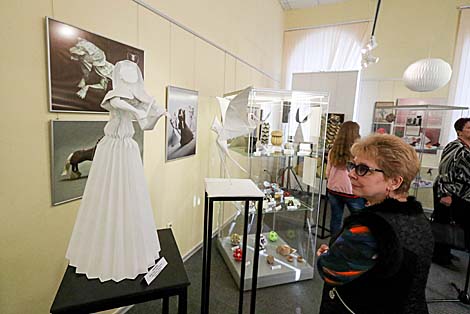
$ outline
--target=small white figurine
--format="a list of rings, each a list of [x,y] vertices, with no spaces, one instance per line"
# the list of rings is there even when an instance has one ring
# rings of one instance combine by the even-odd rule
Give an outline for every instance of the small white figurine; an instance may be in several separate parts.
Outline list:
[[[266,249],[267,241],[267,240],[264,234],[262,234],[260,235],[259,250],[261,251],[265,250]]]

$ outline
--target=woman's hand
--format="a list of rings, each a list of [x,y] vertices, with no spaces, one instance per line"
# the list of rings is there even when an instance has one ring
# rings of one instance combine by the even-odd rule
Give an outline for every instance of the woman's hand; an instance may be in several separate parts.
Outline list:
[[[325,244],[322,244],[317,251],[316,255],[317,253],[317,256],[323,255],[322,254],[327,252],[329,250],[329,246]]]
[[[452,201],[452,197],[450,196],[445,196],[440,199],[440,203],[448,207],[451,205]]]

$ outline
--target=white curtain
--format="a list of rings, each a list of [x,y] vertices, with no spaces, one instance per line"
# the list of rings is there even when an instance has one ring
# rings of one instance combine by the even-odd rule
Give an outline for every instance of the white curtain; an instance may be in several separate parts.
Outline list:
[[[284,88],[291,89],[292,73],[307,72],[358,70],[362,67],[360,66],[361,57],[361,49],[366,41],[369,37],[370,33],[368,26],[369,22],[361,22],[355,23],[300,30],[286,31],[284,37],[284,50],[283,59],[284,81]]]
[[[453,72],[450,86],[448,103],[452,105],[470,107],[470,9],[463,9],[461,12],[456,46],[453,67]],[[460,117],[470,117],[470,110],[465,110],[464,112],[458,111],[453,111],[451,120],[452,124]],[[446,143],[455,139],[458,136],[453,128],[450,128]]]

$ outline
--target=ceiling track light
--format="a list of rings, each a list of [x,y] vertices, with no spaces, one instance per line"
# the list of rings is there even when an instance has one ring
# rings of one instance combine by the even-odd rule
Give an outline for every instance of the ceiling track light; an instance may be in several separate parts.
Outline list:
[[[364,68],[366,68],[370,65],[373,64],[378,63],[379,59],[380,58],[372,55],[368,52],[369,53],[362,54],[361,66]]]
[[[372,55],[371,56],[371,51],[377,47],[378,45],[375,36],[375,30],[378,16],[380,8],[381,0],[378,0],[375,14],[374,19],[371,35],[369,40],[365,46],[361,50],[362,56],[361,65],[363,68],[367,68],[370,64],[374,64],[378,62],[379,58]]]
[[[370,39],[364,48],[361,49],[361,52],[364,54],[371,51],[371,50],[375,49],[378,45],[377,43],[374,35],[372,35]]]

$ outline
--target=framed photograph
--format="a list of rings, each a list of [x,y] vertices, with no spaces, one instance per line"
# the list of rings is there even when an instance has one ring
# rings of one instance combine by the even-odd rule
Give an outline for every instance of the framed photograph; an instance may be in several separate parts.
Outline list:
[[[407,124],[406,126],[405,133],[406,136],[419,136],[420,134],[421,127],[418,125],[411,124]]]
[[[194,155],[196,153],[197,129],[198,92],[168,85],[166,98],[167,102],[167,110],[171,117],[172,118],[166,119],[166,160],[168,161],[183,157]]]
[[[82,197],[98,141],[104,136],[104,127],[108,121],[73,121],[51,120],[51,173],[52,195],[52,204],[56,205],[77,199]],[[135,121],[134,126],[135,133],[133,138],[138,143],[142,158],[143,154],[143,132]]]
[[[49,85],[49,94],[50,112],[107,112],[99,106],[104,96],[112,87],[112,76],[115,63],[122,60],[130,60],[138,64],[144,74],[144,51],[140,49],[121,43],[53,19],[46,17]]]
[[[375,124],[374,125],[374,132],[381,134],[391,134],[391,124],[389,123],[377,123]]]
[[[427,128],[424,133],[425,133],[425,144],[428,148],[430,146],[439,147],[440,145],[440,139],[441,129],[439,128]]]
[[[388,107],[393,106],[396,104],[392,101],[379,101],[375,102],[374,118],[374,122],[376,123],[387,122],[394,122],[395,118],[394,111],[393,113],[394,109],[390,108],[382,108],[384,107]]]
[[[398,137],[403,138],[405,135],[405,127],[403,126],[396,126],[394,129],[394,135]]]

